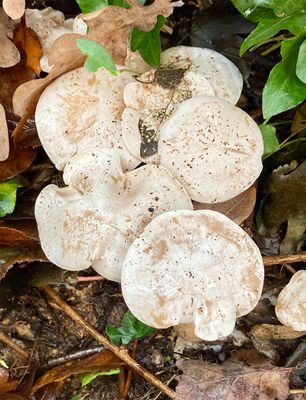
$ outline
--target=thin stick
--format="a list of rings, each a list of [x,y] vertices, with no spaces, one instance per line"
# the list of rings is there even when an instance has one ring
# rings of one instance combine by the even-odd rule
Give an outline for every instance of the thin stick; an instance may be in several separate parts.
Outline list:
[[[123,396],[122,396],[124,400],[126,400],[128,397],[128,395],[132,381],[133,371],[132,369],[129,369],[126,381],[125,387],[123,392]],[[135,357],[136,351],[137,350],[138,340],[136,339],[133,344],[132,353],[132,357]]]
[[[171,399],[175,399],[175,392],[140,365],[128,354],[126,348],[117,346],[112,343],[105,337],[101,334],[89,323],[82,318],[77,312],[58,296],[58,295],[50,286],[45,286],[41,288],[50,298],[54,303],[58,306],[72,319],[81,326],[99,342],[112,352],[123,361],[130,367],[139,375],[160,390],[165,394]]]
[[[105,278],[99,275],[95,276],[81,276],[77,278],[77,282],[84,282],[101,281],[105,279]]]
[[[1,332],[0,333],[0,341],[4,343],[15,351],[19,354],[26,359],[30,358],[29,357],[29,354],[24,350],[21,348],[16,344],[9,338]]]
[[[302,252],[304,253],[290,254],[282,254],[270,256],[263,256],[263,261],[265,266],[271,266],[281,264],[289,264],[293,263],[306,261],[306,252]]]
[[[292,394],[306,394],[306,388],[302,389],[293,389],[289,390],[289,394],[291,395]]]
[[[119,400],[123,400],[123,395],[125,384],[125,374],[124,367],[121,367],[120,370],[118,377],[119,389]]]

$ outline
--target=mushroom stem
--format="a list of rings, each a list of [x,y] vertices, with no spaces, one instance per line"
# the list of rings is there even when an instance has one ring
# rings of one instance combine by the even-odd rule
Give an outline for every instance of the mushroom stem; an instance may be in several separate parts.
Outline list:
[[[27,352],[21,348],[16,344],[9,338],[1,332],[0,333],[0,341],[7,345],[8,346],[20,355],[26,359],[30,358],[29,357],[29,356],[28,352]]]
[[[160,390],[171,399],[175,400],[175,392],[140,365],[129,355],[125,347],[119,347],[110,342],[110,341],[95,329],[91,324],[86,321],[71,307],[62,299],[58,295],[50,286],[45,286],[41,288],[49,297],[52,301],[54,303],[72,319],[78,324],[83,327],[83,329],[91,335],[100,343],[106,348],[111,351],[118,357],[123,361],[130,367],[139,375]],[[49,305],[52,305],[51,301]]]
[[[270,266],[282,264],[287,264],[306,261],[306,252],[301,252],[303,253],[291,254],[282,254],[270,256],[263,256],[263,261],[265,266]]]

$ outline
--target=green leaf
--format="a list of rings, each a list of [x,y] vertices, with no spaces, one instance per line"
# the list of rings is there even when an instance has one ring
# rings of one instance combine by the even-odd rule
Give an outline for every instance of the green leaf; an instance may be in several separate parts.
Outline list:
[[[98,10],[107,6],[108,4],[108,0],[76,0],[76,1],[80,8],[83,13],[89,13]]]
[[[272,11],[270,11],[270,16],[262,19],[258,25],[243,42],[239,52],[241,56],[249,49],[254,46],[265,41],[270,38],[274,36],[282,30],[289,30],[292,34],[297,35],[303,33],[304,28],[306,25],[306,14],[300,14],[279,18],[274,15]]]
[[[256,22],[263,18],[265,15],[266,9],[271,7],[271,2],[272,4],[273,0],[231,0],[234,5],[244,17],[248,19]]]
[[[16,178],[14,178],[1,183],[0,184],[0,217],[4,217],[5,215],[10,214],[14,211],[16,200],[17,188],[22,187],[22,186]]]
[[[119,73],[108,50],[106,49],[98,43],[84,38],[76,40],[78,46],[82,53],[86,54],[88,57],[84,65],[87,70],[91,72],[95,72],[102,67],[108,70],[112,75],[118,75]]]
[[[264,124],[259,126],[259,127],[261,131],[264,143],[264,155],[268,154],[273,153],[279,150],[280,146],[279,141],[276,134],[276,128],[272,125],[264,125]]]
[[[70,400],[82,400],[81,394],[77,394],[73,396]]]
[[[304,40],[299,49],[298,57],[297,61],[296,70],[297,77],[303,82],[306,83],[306,40]]]
[[[128,2],[127,4],[126,0],[109,0],[109,5],[116,6],[128,9]]]
[[[9,369],[9,367],[6,362],[3,358],[0,358],[0,366],[1,366],[6,369]]]
[[[274,0],[271,2],[271,6],[277,16],[281,16],[292,15],[298,12],[306,12],[306,0]]]
[[[160,39],[160,30],[166,21],[165,17],[161,16],[157,16],[157,21],[153,29],[149,32],[144,32],[136,28],[132,30],[131,41],[131,48],[133,52],[138,50],[143,59],[150,65],[156,68],[160,65],[161,46]]]
[[[282,61],[275,66],[271,71],[263,91],[263,114],[265,119],[271,118],[271,117],[294,107],[301,103],[306,97],[306,84],[301,81],[296,75],[296,66],[299,49],[305,37],[296,37],[298,38],[289,39],[283,42],[281,48]]]
[[[127,344],[136,339],[141,339],[150,335],[155,332],[155,329],[145,324],[140,321],[135,317],[133,315],[129,310],[124,315],[121,322],[121,327],[117,328],[111,325],[107,325],[106,329],[106,333],[112,342],[118,345],[122,343],[126,345]]]
[[[120,370],[119,368],[115,368],[117,369],[112,369],[108,371],[97,371],[88,373],[81,375],[80,380],[81,380],[82,388],[89,384],[95,379],[100,376],[107,376],[119,374]]]

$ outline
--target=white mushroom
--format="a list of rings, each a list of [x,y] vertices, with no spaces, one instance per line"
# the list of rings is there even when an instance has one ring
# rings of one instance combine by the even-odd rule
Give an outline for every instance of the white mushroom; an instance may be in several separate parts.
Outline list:
[[[125,258],[122,273],[122,293],[131,312],[141,321],[156,328],[165,328],[181,324],[194,324],[196,336],[204,340],[217,340],[230,334],[234,329],[236,318],[248,313],[256,306],[261,294],[264,277],[264,269],[260,251],[252,240],[239,226],[223,215],[214,211],[185,211],[181,210],[164,213],[153,220],[133,243]]]
[[[122,94],[125,85],[133,80],[131,74],[124,72],[118,76],[114,76],[104,69],[100,69],[94,75],[84,68],[80,68],[64,74],[47,87],[41,96],[37,105],[35,117],[38,134],[45,150],[58,169],[62,169],[71,157],[90,148],[94,149],[111,148],[119,150],[124,170],[132,170],[139,164],[139,160],[135,159],[127,149],[123,141],[121,127],[121,117],[124,106]]]
[[[0,68],[8,68],[13,66],[17,64],[20,60],[20,54],[16,46],[11,40],[13,35],[12,34],[14,26],[11,19],[10,21],[8,17],[2,8],[0,8],[0,46],[1,50],[0,57]]]
[[[73,19],[69,19],[65,20],[64,14],[60,11],[55,10],[49,7],[42,10],[34,9],[26,9],[25,13],[26,25],[35,31],[42,45],[44,54],[40,61],[40,64],[43,71],[50,72],[51,67],[48,63],[47,53],[50,47],[56,39],[65,34],[76,32],[85,35],[87,31],[87,25],[81,20],[76,21]]]
[[[68,187],[60,188],[54,185],[47,186],[39,195],[36,203],[35,212],[42,247],[47,257],[54,263],[60,267],[71,270],[82,270],[91,266],[99,273],[108,279],[116,281],[120,281],[122,263],[129,246],[151,220],[161,213],[176,209],[192,209],[192,204],[185,191],[166,169],[158,166],[145,166],[124,174],[120,162],[120,158],[117,152],[109,149],[100,149],[96,151],[88,151],[72,158],[67,165],[64,171],[64,180]]]
[[[9,135],[6,117],[5,110],[2,104],[0,102],[0,161],[4,161],[8,158],[9,154],[10,147],[9,144]]]
[[[160,128],[160,136],[156,146],[158,152],[154,157],[154,162],[167,168],[181,183],[186,189],[191,199],[203,203],[217,203],[226,201],[238,195],[250,187],[258,177],[262,169],[263,142],[261,133],[257,125],[245,112],[223,100],[207,96],[198,96],[185,101],[177,106],[174,112]],[[124,135],[125,142],[132,153],[136,155],[136,148],[139,153],[139,141],[134,141],[136,135],[128,137]]]
[[[297,331],[306,331],[306,270],[300,270],[294,274],[290,281],[280,293],[277,299],[275,310],[277,317],[281,323]]]
[[[215,96],[223,99],[233,104],[237,103],[240,97],[243,85],[243,79],[241,74],[236,66],[231,61],[221,54],[213,50],[194,47],[180,46],[176,46],[168,49],[161,54],[161,67],[165,68],[180,68],[187,69],[192,72],[202,75],[209,81],[215,92]]]
[[[122,124],[123,136],[126,144],[131,153],[137,158],[146,162],[152,162],[157,160],[158,156],[157,152],[160,129],[176,108],[178,104],[191,97],[203,95],[209,95],[214,96],[214,91],[211,85],[206,78],[199,74],[180,68],[182,69],[165,69],[151,70],[141,75],[136,82],[132,82],[127,85],[124,91],[124,100],[126,107],[122,116]]]

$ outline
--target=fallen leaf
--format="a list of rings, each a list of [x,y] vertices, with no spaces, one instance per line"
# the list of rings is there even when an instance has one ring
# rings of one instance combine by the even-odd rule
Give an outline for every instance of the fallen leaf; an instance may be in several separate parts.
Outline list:
[[[12,268],[16,264],[27,262],[40,261],[42,262],[47,261],[46,257],[40,247],[37,245],[32,247],[28,248],[4,247],[3,245],[0,249],[0,282],[4,278],[10,268]]]
[[[5,28],[1,25],[0,26],[0,46],[1,50],[0,57],[0,67],[3,68],[8,68],[13,66],[17,64],[20,60],[20,54],[17,48],[13,42],[6,36],[6,32]]]
[[[156,1],[152,4],[145,7],[139,4],[137,0],[128,0],[129,9],[113,6],[109,6],[97,11],[87,14],[81,16],[90,29],[89,33],[85,36],[77,34],[67,34],[60,37],[54,42],[49,51],[48,60],[49,65],[54,65],[50,73],[47,77],[23,84],[15,91],[13,99],[13,107],[16,114],[20,116],[24,115],[27,111],[36,105],[41,94],[48,85],[55,79],[63,74],[84,64],[86,57],[80,51],[76,44],[76,39],[83,38],[97,42],[109,51],[115,63],[123,65],[127,54],[127,49],[129,36],[133,28],[136,27],[146,32],[151,30],[155,25],[158,15],[169,16],[173,11],[173,6],[170,0],[162,0]]]
[[[227,360],[222,365],[214,364],[200,360],[192,360],[182,359],[177,362],[177,366],[183,370],[183,374],[177,378],[178,382],[176,389],[176,400],[234,400],[238,399],[249,400],[286,400],[289,394],[289,376],[291,372],[292,368],[256,368],[247,366],[243,364]]]
[[[18,174],[28,169],[34,160],[36,156],[36,150],[29,147],[24,149],[18,148],[11,146],[9,157],[4,161],[0,162],[0,182],[10,178],[14,177]]]
[[[72,375],[79,374],[92,371],[107,371],[113,369],[118,368],[124,365],[124,363],[112,353],[106,350],[98,354],[81,360],[71,361],[59,366],[55,367],[48,371],[43,375],[39,378],[35,382],[31,392],[33,394],[41,388],[51,383],[63,381],[63,380]]]
[[[4,10],[9,17],[13,19],[18,19],[22,17],[25,11],[25,0],[3,0],[2,7],[3,5]]]
[[[23,219],[25,220],[2,220],[0,223],[0,245],[11,246],[16,246],[20,247],[27,246],[39,243],[39,239],[35,220]]]
[[[5,110],[1,103],[0,104],[0,161],[3,161],[7,159],[9,154],[9,138],[7,122],[6,117]]]
[[[306,102],[299,107],[298,108],[294,115],[293,120],[291,127],[291,132],[292,134],[296,134],[302,131],[306,128]]]
[[[281,325],[259,324],[261,325],[255,325],[251,328],[250,333],[258,338],[262,339],[273,340],[279,340],[296,339],[306,335],[306,332],[299,332],[295,331],[291,328],[283,325]]]
[[[16,380],[12,380],[14,381],[5,382],[7,383],[0,384],[0,395],[5,394],[14,390],[15,390],[18,384],[18,381]]]
[[[256,200],[256,187],[252,186],[242,193],[232,199],[221,203],[209,204],[203,203],[193,202],[194,210],[207,209],[217,211],[225,215],[232,220],[238,224],[240,224],[248,218],[251,214],[255,206]]]
[[[62,392],[63,386],[64,386],[64,382],[57,382],[48,385],[44,387],[36,393],[35,398],[34,400],[57,400]]]
[[[0,217],[3,217],[13,212],[15,207],[17,195],[17,189],[23,186],[21,184],[16,178],[15,178],[2,182],[0,182]]]
[[[17,46],[22,48],[25,52],[27,57],[26,66],[34,71],[37,76],[39,76],[41,69],[40,64],[40,60],[43,55],[43,50],[38,37],[36,33],[30,28],[26,26],[25,19],[23,18],[20,23],[16,26],[14,30],[13,37],[14,42]]]
[[[290,254],[301,251],[305,239],[304,235],[306,226],[306,214],[301,216],[288,217],[286,234],[280,245],[280,253],[285,254]]]
[[[0,388],[1,386],[1,385],[6,384],[9,378],[9,373],[7,369],[2,367],[0,367]]]

